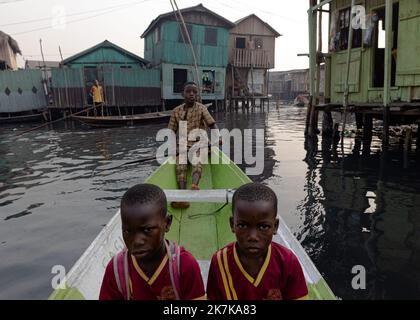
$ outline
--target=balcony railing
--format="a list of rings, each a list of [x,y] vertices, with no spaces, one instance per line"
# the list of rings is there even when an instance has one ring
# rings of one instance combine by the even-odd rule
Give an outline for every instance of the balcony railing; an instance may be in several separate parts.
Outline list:
[[[234,64],[236,67],[249,68],[252,66],[254,68],[271,68],[267,52],[261,49],[235,49]]]

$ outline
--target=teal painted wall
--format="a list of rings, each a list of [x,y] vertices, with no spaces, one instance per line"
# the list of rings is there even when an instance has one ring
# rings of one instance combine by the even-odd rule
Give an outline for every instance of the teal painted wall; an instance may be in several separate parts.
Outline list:
[[[72,88],[77,88],[84,87],[83,70],[79,68],[75,69],[67,68],[55,68],[51,70],[51,79],[53,88],[63,88],[67,87]]]
[[[8,71],[0,71],[0,113],[9,113],[26,111],[38,109],[46,107],[47,104],[42,83],[42,74],[40,70],[26,69],[28,70]]]
[[[161,41],[154,45],[155,33],[156,29],[148,34],[145,40],[146,44],[145,59],[150,61],[154,64],[164,63],[188,65],[193,65],[193,59],[190,47],[187,43],[178,42],[179,34],[179,23],[175,21],[166,21],[161,24]],[[206,26],[201,25],[191,24],[192,28],[192,41],[199,65],[201,66],[222,67],[226,67],[228,63],[228,55],[229,33],[227,29],[219,27],[210,27],[217,29],[217,46],[210,46],[205,44],[205,32]]]
[[[104,67],[101,73],[102,75],[101,79],[102,85],[109,86],[132,87],[160,87],[160,69],[144,69],[140,68],[126,69],[122,69],[118,67]],[[64,88],[66,87],[73,88],[85,87],[83,69],[79,68],[61,68],[57,69],[52,69],[52,88]]]
[[[152,88],[160,87],[160,69],[126,69],[114,68],[112,69],[104,69],[104,83],[107,85],[113,85],[123,87],[133,87]]]
[[[66,64],[67,66],[75,68],[89,66],[95,66],[99,64],[110,64],[118,66],[123,66],[128,65],[133,67],[131,68],[142,67],[139,61],[113,48],[99,48],[94,51],[80,57]]]

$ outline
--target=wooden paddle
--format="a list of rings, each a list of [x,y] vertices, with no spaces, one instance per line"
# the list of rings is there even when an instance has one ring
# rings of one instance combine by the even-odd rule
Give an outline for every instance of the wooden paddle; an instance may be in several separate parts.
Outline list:
[[[43,124],[30,129],[22,132],[15,136],[17,138],[25,134],[30,132],[41,128],[57,122],[60,121],[70,118],[75,115],[77,115],[88,111],[96,107],[97,106],[92,106],[75,113],[72,114],[68,116],[65,116],[61,118]]]

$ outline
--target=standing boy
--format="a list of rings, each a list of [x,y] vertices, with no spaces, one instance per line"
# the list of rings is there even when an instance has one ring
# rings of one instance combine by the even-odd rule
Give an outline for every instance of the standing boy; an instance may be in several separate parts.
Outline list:
[[[203,104],[197,102],[198,94],[198,87],[196,83],[192,82],[187,82],[184,86],[183,95],[185,102],[173,110],[169,123],[168,128],[172,130],[177,134],[182,121],[186,122],[187,128],[187,137],[184,137],[186,140],[191,131],[197,129],[201,129],[205,130],[207,126],[211,129],[218,129],[215,121]],[[188,163],[180,163],[180,155],[178,154],[176,158],[176,171],[177,181],[179,189],[187,189],[187,175]],[[200,162],[193,164],[192,173],[192,182],[191,189],[198,190],[202,172],[202,164]],[[186,208],[190,205],[187,203],[173,203],[172,206],[180,208]],[[195,144],[198,140],[187,140],[187,147],[188,149]],[[188,158],[185,154],[183,158],[187,159]]]
[[[98,80],[94,80],[93,87],[92,85],[90,93],[91,95],[93,100],[94,112],[95,117],[97,114],[96,107],[99,106],[101,107],[101,111],[102,117],[104,116],[103,109],[104,100],[103,93],[103,89],[100,85]]]
[[[204,287],[198,263],[189,252],[165,240],[165,232],[168,232],[173,218],[167,214],[167,202],[165,194],[159,187],[149,184],[140,184],[129,189],[124,195],[121,202],[121,215],[123,239],[127,248],[111,260],[106,269],[100,292],[100,300],[172,300],[179,299],[186,300],[205,299]],[[173,260],[173,253],[169,248],[179,248],[173,251],[179,256]],[[174,273],[174,266],[178,269]]]
[[[234,193],[232,205],[233,215],[230,219],[231,230],[235,233],[237,241],[228,245],[213,255],[210,267],[207,286],[207,297],[212,300],[281,300],[306,299],[308,294],[305,278],[297,258],[290,250],[272,241],[272,237],[277,231],[279,223],[277,216],[277,197],[271,189],[261,184],[251,183],[242,186]]]

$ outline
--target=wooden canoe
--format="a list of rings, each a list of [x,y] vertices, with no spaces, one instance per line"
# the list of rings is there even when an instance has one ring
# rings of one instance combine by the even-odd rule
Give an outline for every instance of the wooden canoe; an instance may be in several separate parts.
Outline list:
[[[173,222],[167,238],[177,242],[191,252],[199,262],[204,282],[206,283],[209,265],[212,254],[229,243],[235,240],[229,226],[229,218],[231,214],[231,201],[233,190],[251,181],[248,176],[225,155],[218,149],[213,147],[211,164],[204,165],[202,179],[200,183],[201,191],[190,191],[176,190],[177,186],[174,165],[167,162],[160,166],[146,181],[159,186],[164,189],[169,201],[191,201],[191,206],[187,209],[174,209],[168,205],[168,212],[173,215]],[[112,256],[124,247],[121,231],[121,224],[119,212],[117,212],[75,264],[67,275],[65,288],[57,289],[50,295],[49,299],[86,299],[93,300],[98,299],[100,287],[106,266]],[[311,299],[321,300],[326,299],[337,299],[305,251],[286,225],[280,216],[280,223],[278,234],[274,237],[275,241],[292,250],[298,258],[302,266],[308,286]]]
[[[130,126],[138,124],[150,123],[163,122],[168,122],[171,115],[171,111],[163,111],[165,112],[160,112],[140,114],[129,116],[103,116],[105,117],[97,116],[71,116],[72,119],[79,121],[92,127],[111,127]]]

